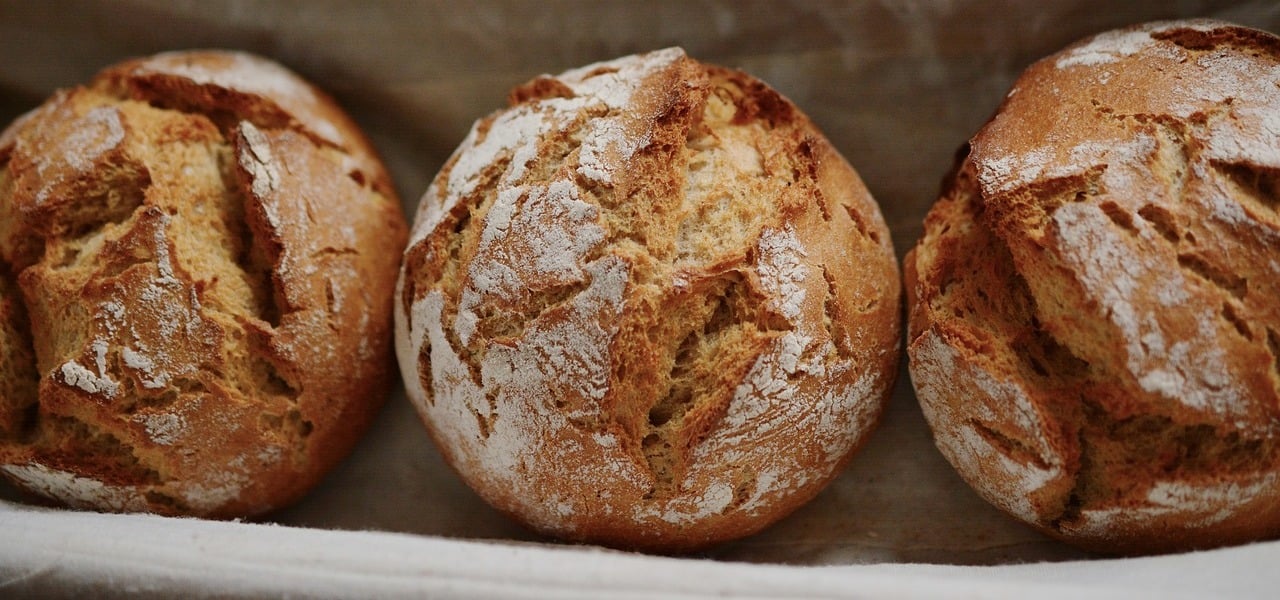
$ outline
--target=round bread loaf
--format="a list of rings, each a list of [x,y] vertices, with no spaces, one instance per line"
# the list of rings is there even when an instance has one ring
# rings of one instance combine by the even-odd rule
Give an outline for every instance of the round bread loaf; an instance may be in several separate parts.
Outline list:
[[[838,472],[875,423],[893,381],[900,330],[900,284],[887,229],[874,202],[850,166],[792,103],[749,75],[692,61],[680,49],[666,49],[538,78],[512,91],[509,108],[479,121],[424,194],[405,260],[396,306],[397,348],[407,389],[447,461],[487,502],[536,530],[567,539],[649,550],[685,551],[757,531],[810,499]]]
[[[1270,34],[1215,21],[1161,22],[1102,34],[1033,64],[1019,79],[991,121],[975,136],[925,223],[925,235],[907,259],[910,375],[941,452],[983,497],[1017,518],[1087,549],[1108,553],[1147,553],[1236,543],[1280,534],[1280,207],[1280,40]]]
[[[408,231],[387,174],[366,139],[330,99],[277,64],[241,53],[202,51],[163,54],[112,66],[81,88],[63,90],[0,134],[0,245],[5,267],[0,274],[0,472],[23,489],[72,507],[222,517],[254,516],[296,500],[353,446],[394,381],[390,312],[397,266]]]

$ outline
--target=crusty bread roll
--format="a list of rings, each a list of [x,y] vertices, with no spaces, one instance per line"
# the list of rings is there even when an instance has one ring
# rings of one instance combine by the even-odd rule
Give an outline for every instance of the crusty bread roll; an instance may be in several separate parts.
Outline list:
[[[684,551],[758,531],[811,498],[836,474],[875,423],[893,379],[898,346],[900,285],[887,228],[856,173],[795,106],[755,78],[688,59],[680,49],[666,49],[538,78],[512,91],[509,108],[479,121],[423,197],[403,268],[397,303],[397,350],[408,391],[448,463],[489,503],[538,531],[572,540],[651,550]]]
[[[1280,214],[1280,40],[1269,34],[1216,21],[1160,22],[1102,34],[1035,63],[1019,78],[996,114],[976,136],[925,223],[925,235],[906,260],[911,376],[940,450],[982,496],[1015,517],[1082,547],[1105,553],[1147,553],[1235,543],[1280,535]]]
[[[6,267],[0,273],[0,472],[23,489],[76,508],[225,517],[257,515],[296,500],[348,451],[365,428],[394,378],[391,350],[391,296],[407,229],[387,174],[365,138],[329,98],[278,65],[246,54],[209,51],[162,54],[109,67],[85,86],[60,92],[0,134],[0,249]]]

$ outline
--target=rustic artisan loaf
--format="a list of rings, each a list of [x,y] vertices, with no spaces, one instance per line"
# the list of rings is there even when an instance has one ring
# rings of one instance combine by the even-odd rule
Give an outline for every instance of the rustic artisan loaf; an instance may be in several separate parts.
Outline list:
[[[836,474],[875,423],[893,378],[898,346],[900,285],[889,236],[877,207],[853,170],[796,107],[757,79],[690,59],[679,49],[668,49],[538,78],[512,92],[509,108],[480,120],[425,193],[406,255],[396,306],[397,350],[408,391],[447,461],[489,503],[538,531],[569,539],[651,550],[685,551],[757,531],[811,498]]]
[[[391,353],[391,295],[407,229],[387,174],[364,137],[327,97],[278,65],[246,54],[210,51],[169,53],[123,63],[103,71],[86,86],[60,92],[0,134],[0,404],[0,473],[26,490],[73,507],[224,517],[256,515],[297,499],[345,454],[367,425],[395,377]]]
[[[1280,40],[1270,34],[1217,22],[1195,21],[1156,23],[1098,35],[1034,64],[1023,74],[991,121],[977,134],[925,223],[925,235],[906,260],[911,376],[940,450],[983,497],[1017,518],[1082,547],[1108,553],[1156,552],[1234,543],[1280,535],[1280,213]]]

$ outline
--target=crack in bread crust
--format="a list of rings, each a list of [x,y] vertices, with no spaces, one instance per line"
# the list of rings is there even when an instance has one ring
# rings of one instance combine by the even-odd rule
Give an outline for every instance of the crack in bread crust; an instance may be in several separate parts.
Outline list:
[[[1280,106],[1280,92],[1263,73],[1280,72],[1272,36],[1213,22],[1175,22],[1136,27],[1088,39],[1028,68],[993,119],[979,133],[927,219],[925,235],[907,259],[907,280],[912,289],[909,350],[916,389],[942,451],[983,497],[1030,524],[1082,546],[1109,553],[1150,552],[1231,543],[1280,534],[1280,447],[1280,396],[1275,343],[1263,334],[1280,321],[1280,267],[1273,256],[1280,240],[1275,175],[1280,159],[1270,123]],[[1030,353],[1015,341],[1031,333],[1037,339]],[[996,454],[996,460],[974,461],[984,453]]]
[[[672,48],[539,78],[512,91],[510,108],[480,120],[425,193],[404,264],[397,305],[399,355],[410,395],[450,464],[490,503],[544,533],[629,547],[684,551],[757,530],[809,498],[838,470],[874,422],[891,381],[898,286],[886,227],[855,174],[787,100],[745,74],[700,64]]]
[[[176,52],[139,59],[107,68],[85,86],[62,92],[3,133],[7,163],[0,183],[0,242],[7,268],[16,278],[24,307],[4,311],[8,320],[25,311],[34,352],[35,393],[25,396],[20,414],[5,409],[0,446],[0,471],[28,490],[74,506],[220,517],[257,515],[295,500],[349,449],[389,386],[390,303],[377,298],[394,287],[395,262],[407,231],[385,171],[363,137],[328,98],[275,63],[235,52]],[[82,444],[67,451],[68,435],[58,420],[72,420],[111,444]],[[151,476],[124,480],[105,465],[133,463]]]

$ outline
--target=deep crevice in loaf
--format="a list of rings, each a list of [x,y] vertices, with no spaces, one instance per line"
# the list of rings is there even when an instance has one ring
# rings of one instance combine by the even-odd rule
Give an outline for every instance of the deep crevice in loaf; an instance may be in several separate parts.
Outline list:
[[[1280,40],[1266,33],[1241,27],[1216,27],[1206,30],[1189,27],[1175,27],[1149,33],[1152,38],[1158,40],[1165,40],[1191,51],[1204,52],[1227,46],[1238,52],[1259,58],[1264,53],[1280,59]]]
[[[1248,291],[1248,279],[1231,272],[1226,268],[1217,264],[1211,257],[1200,253],[1190,252],[1185,252],[1177,254],[1177,262],[1182,268],[1224,291],[1237,299],[1244,298]]]
[[[1247,320],[1242,317],[1236,303],[1230,300],[1224,300],[1222,304],[1222,317],[1232,324],[1238,333],[1247,340],[1251,342],[1255,340],[1253,332]]]
[[[641,430],[641,445],[648,468],[655,478],[654,497],[667,495],[683,479],[693,448],[714,429],[732,399],[733,387],[754,361],[754,354],[733,349],[739,345],[760,349],[788,327],[764,305],[761,293],[752,289],[743,275],[732,271],[722,275],[663,311],[669,319],[680,319],[669,330],[655,331],[651,336],[656,340],[670,340],[674,345],[659,350],[671,360],[667,372],[659,373],[644,425]],[[671,333],[686,332],[683,337]]]
[[[1252,438],[1238,431],[1221,431],[1220,427],[1206,423],[1180,423],[1165,415],[1149,414],[1118,418],[1107,408],[1083,395],[1086,419],[1081,429],[1082,458],[1070,504],[1078,507],[1076,512],[1069,511],[1051,520],[1055,528],[1071,527],[1079,521],[1079,510],[1114,506],[1128,498],[1146,495],[1146,481],[1175,480],[1227,480],[1236,475],[1247,475],[1270,467],[1277,450],[1275,438]]]
[[[1172,244],[1177,244],[1182,238],[1183,226],[1175,215],[1167,209],[1155,204],[1146,204],[1137,211],[1139,216],[1149,223],[1162,237]]]
[[[60,211],[60,220],[49,233],[49,237],[59,237],[61,256],[53,259],[52,268],[80,266],[81,254],[84,250],[100,243],[105,235],[130,221],[137,210],[143,206],[147,189],[151,183],[149,170],[142,164],[129,164],[116,167],[106,177],[95,182],[95,189],[87,190],[85,196],[74,202],[75,212]],[[118,263],[119,267],[104,273],[108,277],[116,276],[127,267],[127,263]],[[139,256],[139,263],[150,260]]]
[[[824,266],[821,271],[826,287],[826,294],[823,300],[823,327],[832,341],[830,349],[834,353],[834,357],[828,357],[829,361],[838,358],[847,358],[855,355],[855,348],[846,329],[835,325],[848,316],[841,314],[837,293],[837,282],[829,269]],[[879,303],[879,298],[872,298],[861,310],[865,313],[869,313],[875,310]]]
[[[7,443],[27,444],[37,431],[39,416],[38,389],[39,375],[37,371],[30,320],[21,290],[16,281],[17,271],[6,257],[0,257],[0,444]],[[8,153],[0,156],[0,197],[10,197],[14,184],[8,170]]]
[[[986,311],[947,305],[949,314],[995,335],[1025,325],[1047,338],[1040,346],[1059,347],[1075,366],[1074,375],[1019,349],[1016,353],[1032,368],[1018,376],[1033,389],[1032,400],[1047,408],[1064,436],[1063,445],[1078,447],[1079,454],[1070,491],[1063,496],[1060,510],[1044,510],[1037,515],[1041,525],[1067,533],[1080,524],[1085,511],[1130,505],[1143,499],[1154,481],[1233,481],[1273,468],[1278,454],[1274,440],[1226,424],[1195,420],[1132,383],[1112,379],[1112,365],[1092,365],[1076,358],[1069,339],[1056,337],[1037,323],[1046,313],[1066,305],[1051,296],[1071,287],[1042,286],[1032,298],[1033,313],[1008,321],[1020,313],[1000,312],[1002,322],[994,327],[973,317]],[[1095,102],[1095,108],[1124,126],[1141,129],[1158,141],[1152,164],[1165,188],[1159,192],[1170,204],[1141,203],[1139,198],[1117,197],[1127,191],[1088,186],[1085,181],[1103,182],[1106,165],[1096,165],[1073,189],[1044,179],[1017,190],[1001,192],[997,214],[970,213],[974,224],[1002,237],[1012,236],[1030,261],[1046,261],[1053,257],[1033,254],[1056,210],[1069,203],[1092,203],[1116,230],[1141,245],[1153,244],[1170,263],[1213,300],[1211,315],[1221,319],[1223,329],[1258,346],[1265,341],[1253,332],[1255,319],[1262,318],[1249,270],[1225,263],[1217,250],[1222,240],[1255,235],[1240,228],[1228,228],[1213,219],[1202,220],[1190,216],[1192,175],[1205,160],[1202,146],[1192,138],[1203,136],[1211,123],[1227,114],[1198,114],[1189,122],[1147,115],[1119,115]],[[1264,168],[1214,165],[1230,184],[1228,197],[1265,222],[1275,214],[1277,178]],[[993,284],[965,285],[966,275],[958,273],[940,278],[938,298],[959,294],[976,304],[992,308]],[[1029,462],[1023,443],[977,422],[974,427],[988,442],[1015,460]],[[1048,378],[1064,378],[1079,383],[1074,390],[1045,388]],[[1280,341],[1269,327],[1266,341],[1271,357],[1277,357]],[[1052,402],[1072,402],[1081,410],[1076,413],[1053,408]],[[962,262],[985,262],[980,256],[962,252]],[[1274,383],[1280,383],[1280,357],[1272,365]],[[1079,314],[1066,320],[1082,328]],[[1029,205],[1010,207],[1011,198]],[[1013,280],[1027,275],[1013,273],[1004,275]]]
[[[158,512],[165,514],[191,514],[192,510],[188,503],[170,493],[167,493],[158,489],[148,489],[141,494],[149,506],[161,508]]]
[[[700,109],[700,118],[689,127],[679,159],[684,166],[679,225],[676,229],[674,256],[667,262],[681,271],[701,262],[705,265],[730,248],[746,248],[743,265],[755,269],[760,258],[757,245],[771,215],[801,208],[784,206],[787,198],[803,198],[817,205],[824,223],[832,218],[830,201],[818,191],[811,138],[778,136],[788,140],[782,148],[764,148],[753,138],[790,122],[792,109],[774,93],[749,81],[744,87],[726,73],[712,69],[710,87]],[[753,289],[748,279],[736,277],[720,292],[717,286],[695,289],[715,299],[715,306],[702,326],[669,338],[677,343],[666,351],[672,358],[666,391],[651,406],[643,446],[650,471],[655,475],[656,486],[650,497],[661,497],[682,480],[694,448],[718,426],[732,399],[724,390],[737,389],[756,355],[793,327],[789,320],[766,305],[764,291]],[[844,332],[831,323],[836,320],[834,282],[823,268],[828,297],[824,299],[824,321],[837,355],[851,352]],[[756,348],[747,362],[735,366],[731,357],[722,356],[722,347],[747,341]],[[860,213],[851,206],[842,205],[856,228],[854,235],[879,241]],[[754,485],[753,475],[735,486],[734,499],[726,511],[741,504]],[[713,177],[734,173],[733,185],[726,185]],[[727,368],[718,381],[713,381],[715,364]],[[806,353],[822,351],[823,345],[812,345]],[[797,185],[806,191],[788,196]],[[790,373],[787,379],[794,380],[800,373]]]
[[[508,309],[495,303],[486,303],[481,305],[481,310],[477,311],[476,339],[503,342],[512,342],[522,338],[526,327],[537,322],[548,313],[568,305],[591,284],[591,278],[587,277],[582,281],[551,286],[545,289],[533,290],[526,294],[518,307]],[[478,365],[483,354],[483,344],[472,343],[477,348],[470,354]]]
[[[1280,170],[1242,163],[1228,163],[1216,161],[1210,163],[1220,172],[1224,174],[1236,193],[1229,195],[1242,205],[1248,215],[1263,220],[1275,228],[1280,227]]]
[[[163,484],[162,474],[142,459],[134,448],[112,433],[73,416],[57,414],[42,415],[40,431],[33,444],[41,448],[42,462],[47,461],[53,468],[59,468],[64,460],[74,466],[73,471],[88,468],[103,474],[103,482],[111,485],[150,486]]]
[[[10,277],[7,265],[0,263],[0,321],[0,442],[29,443],[37,430],[39,417],[38,389],[39,375],[37,371],[29,320],[20,290]]]
[[[753,354],[733,354],[735,345],[747,343],[749,347],[757,347],[790,328],[763,304],[759,291],[752,290],[743,275],[730,271],[711,284],[700,301],[705,303],[700,310],[703,317],[701,327],[693,326],[684,337],[669,337],[678,345],[665,351],[672,357],[670,369],[665,375],[666,389],[649,409],[643,443],[647,463],[657,482],[656,493],[661,494],[681,480],[693,448],[713,430],[730,400],[734,384],[754,360]]]
[[[1265,341],[1267,349],[1273,360],[1270,366],[1274,386],[1277,392],[1277,396],[1280,396],[1280,333],[1271,327],[1266,327],[1266,337]]]
[[[196,83],[179,76],[155,73],[143,75],[114,72],[109,78],[95,81],[98,87],[115,95],[118,99],[142,101],[158,109],[169,110],[205,117],[215,122],[227,138],[245,120],[262,129],[290,129],[305,137],[321,150],[348,154],[360,150],[343,146],[317,132],[270,98],[213,84]],[[395,196],[390,183],[356,167],[347,172],[346,176],[362,188],[370,189],[385,197]]]
[[[1020,463],[1028,463],[1041,470],[1049,469],[1049,465],[1039,453],[1022,441],[1009,436],[990,426],[976,419],[969,419],[967,423],[972,428],[991,445],[1004,455]]]

